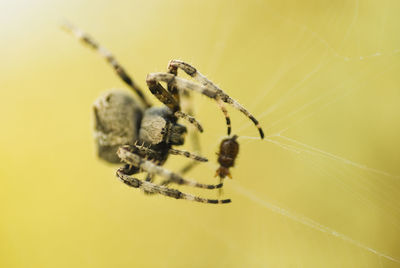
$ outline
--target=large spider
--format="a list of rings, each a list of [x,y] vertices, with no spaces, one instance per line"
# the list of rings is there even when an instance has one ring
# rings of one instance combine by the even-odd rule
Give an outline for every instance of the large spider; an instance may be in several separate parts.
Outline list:
[[[239,110],[251,119],[257,127],[262,139],[264,134],[256,119],[243,107],[190,65],[178,60],[170,60],[167,73],[152,73],[148,74],[146,81],[150,91],[164,106],[160,107],[153,107],[143,93],[109,51],[101,46],[85,33],[79,29],[69,24],[64,24],[63,28],[73,34],[84,43],[96,51],[107,60],[117,74],[129,87],[135,91],[141,102],[140,104],[128,94],[117,90],[110,91],[99,97],[94,104],[95,128],[95,136],[99,158],[111,163],[118,163],[122,161],[126,164],[117,170],[116,175],[124,183],[129,186],[142,189],[145,193],[154,194],[159,194],[179,199],[183,199],[206,203],[230,203],[231,199],[208,199],[184,193],[166,186],[171,183],[209,189],[222,188],[222,183],[215,185],[203,184],[183,178],[180,174],[172,172],[162,167],[170,154],[181,155],[199,162],[207,162],[207,158],[185,151],[172,148],[184,144],[184,136],[187,131],[186,127],[178,123],[179,118],[184,119],[195,126],[198,131],[202,132],[203,128],[193,116],[191,110],[187,114],[181,110],[181,100],[188,101],[189,91],[196,91],[216,101],[223,112],[228,126],[228,134],[231,130],[230,119],[223,103],[227,103]],[[177,77],[177,69],[181,69],[201,84]],[[140,180],[131,176],[144,171],[148,174],[145,180]],[[164,178],[164,181],[159,185],[152,182],[156,174]],[[167,85],[167,90],[159,83],[164,81]],[[194,165],[190,165],[182,171],[187,171]]]

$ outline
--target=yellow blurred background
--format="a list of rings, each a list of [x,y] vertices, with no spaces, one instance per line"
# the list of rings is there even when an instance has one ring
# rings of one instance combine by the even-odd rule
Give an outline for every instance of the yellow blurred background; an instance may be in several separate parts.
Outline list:
[[[0,179],[0,267],[400,267],[400,123],[400,65],[400,1],[379,1],[326,1],[314,0],[292,1],[162,1],[18,0],[0,2]],[[234,132],[240,136],[241,151],[231,180],[225,182],[224,197],[234,200],[230,205],[209,205],[157,196],[148,196],[119,182],[114,175],[116,168],[97,159],[92,135],[91,104],[104,89],[125,87],[102,58],[59,28],[62,19],[67,19],[89,33],[112,52],[138,83],[145,89],[145,74],[165,70],[169,59],[181,59],[191,63],[247,108],[261,121],[268,138],[260,142],[256,130],[242,114],[230,108]],[[218,144],[226,133],[224,118],[213,101],[196,95],[195,108],[199,119],[206,129],[201,139],[203,153],[211,162],[198,167],[186,176],[202,182],[215,183],[216,155]],[[178,157],[171,157],[166,166],[169,170],[178,170],[186,161]],[[179,187],[184,191],[215,199],[217,193]],[[189,141],[183,148],[191,150]]]

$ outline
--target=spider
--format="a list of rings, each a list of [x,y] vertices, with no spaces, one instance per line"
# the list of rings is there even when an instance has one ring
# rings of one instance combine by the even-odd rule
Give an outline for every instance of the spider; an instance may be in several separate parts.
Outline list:
[[[207,189],[217,189],[222,187],[222,183],[216,185],[204,184],[183,178],[180,174],[172,172],[162,167],[169,155],[180,155],[198,162],[207,162],[207,158],[185,151],[174,149],[173,146],[179,146],[184,144],[184,136],[187,131],[186,126],[178,123],[178,119],[185,119],[200,132],[204,132],[201,124],[193,117],[191,112],[186,113],[181,110],[181,99],[187,101],[190,91],[195,91],[215,100],[223,112],[230,132],[230,119],[223,103],[227,103],[238,109],[252,120],[257,127],[262,138],[264,134],[257,120],[243,107],[190,65],[180,60],[171,60],[166,73],[149,73],[146,80],[150,92],[165,106],[155,107],[148,101],[140,88],[127,73],[110,52],[101,46],[87,34],[66,22],[62,27],[84,43],[99,53],[114,69],[116,73],[139,97],[140,103],[128,94],[118,90],[113,90],[105,93],[96,100],[93,107],[94,111],[95,127],[94,133],[99,157],[107,162],[116,163],[124,162],[125,164],[117,170],[116,175],[124,183],[129,186],[142,189],[145,193],[154,194],[159,194],[175,198],[213,204],[230,203],[231,199],[209,199],[187,194],[175,189],[169,188],[168,184],[172,183]],[[182,70],[201,84],[177,77],[178,68]],[[143,172],[147,173],[146,180],[141,180],[131,176]],[[152,182],[156,175],[164,177],[164,181],[160,185]],[[167,85],[166,89],[159,83],[164,81]],[[182,171],[187,172],[191,166]]]

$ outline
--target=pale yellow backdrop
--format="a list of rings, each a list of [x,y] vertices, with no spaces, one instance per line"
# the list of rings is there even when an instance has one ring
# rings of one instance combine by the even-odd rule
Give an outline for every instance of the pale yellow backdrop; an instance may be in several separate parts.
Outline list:
[[[400,63],[400,1],[316,0],[292,1],[99,1],[1,0],[0,8],[0,267],[400,267]],[[114,174],[116,168],[96,159],[91,130],[92,125],[91,104],[103,90],[125,87],[97,54],[83,46],[59,27],[65,18],[87,31],[113,52],[140,85],[145,88],[146,73],[165,70],[169,59],[180,59],[190,62],[251,111],[259,118],[267,136],[263,142],[258,139],[256,130],[243,115],[233,109],[229,109],[233,122],[233,132],[240,136],[241,149],[232,180],[226,181],[224,195],[234,201],[228,205],[208,205],[156,196],[150,197],[119,182]],[[202,182],[215,183],[216,155],[217,145],[225,134],[224,118],[215,103],[196,95],[195,109],[206,130],[201,139],[204,153],[211,161],[195,169],[187,176]],[[216,199],[217,192],[200,191],[185,187],[183,191]],[[186,161],[174,156],[165,166],[175,171]]]

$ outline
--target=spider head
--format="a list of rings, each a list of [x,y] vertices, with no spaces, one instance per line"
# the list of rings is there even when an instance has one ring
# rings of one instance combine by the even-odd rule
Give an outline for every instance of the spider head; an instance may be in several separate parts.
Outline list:
[[[177,123],[176,122],[176,118],[173,117],[170,111],[167,107],[154,107],[146,110],[145,114],[142,120],[140,129],[139,134],[139,139],[144,142],[152,144],[158,144],[164,142],[173,145],[182,145],[184,142],[184,136],[187,131],[186,127]]]

